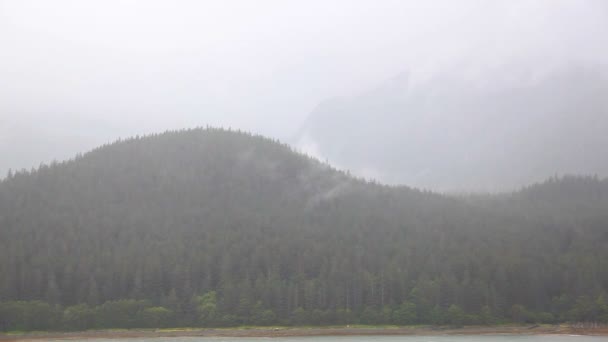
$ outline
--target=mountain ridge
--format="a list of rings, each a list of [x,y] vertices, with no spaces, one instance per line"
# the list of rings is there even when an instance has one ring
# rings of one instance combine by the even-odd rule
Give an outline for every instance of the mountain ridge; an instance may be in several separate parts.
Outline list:
[[[608,167],[601,155],[608,145],[608,141],[602,132],[608,127],[608,103],[603,95],[608,91],[608,77],[604,66],[572,65],[537,75],[506,68],[484,73],[485,79],[498,80],[480,85],[456,71],[441,73],[427,80],[412,82],[405,75],[388,81],[369,91],[350,97],[343,97],[321,102],[303,123],[294,140],[296,145],[321,159],[327,159],[356,174],[375,178],[391,184],[404,184],[441,191],[509,191],[544,179],[551,174],[598,174],[604,177],[608,176]]]
[[[92,316],[84,328],[147,326],[133,318],[152,314],[148,309],[163,307],[163,325],[226,326],[238,324],[427,324],[500,322],[555,322],[601,318],[602,303],[592,315],[582,311],[586,303],[599,301],[608,289],[607,263],[608,180],[589,177],[570,177],[546,182],[515,193],[455,197],[399,186],[388,186],[356,178],[272,140],[242,132],[201,128],[134,138],[106,145],[66,162],[12,175],[0,182],[0,259],[7,261],[0,264],[0,329],[15,328],[16,310],[40,310],[39,300],[49,303],[49,315],[65,317],[67,311]],[[50,319],[44,329],[56,329],[66,324]]]

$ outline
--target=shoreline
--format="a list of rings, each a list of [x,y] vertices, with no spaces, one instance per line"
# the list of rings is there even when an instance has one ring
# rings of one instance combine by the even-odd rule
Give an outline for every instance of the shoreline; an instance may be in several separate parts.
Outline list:
[[[573,335],[608,336],[608,327],[583,328],[573,327],[569,325],[530,325],[526,326],[514,325],[504,326],[470,326],[458,328],[450,327],[417,326],[405,327],[257,327],[229,328],[206,328],[146,329],[118,330],[103,330],[68,332],[33,332],[12,334],[8,333],[0,333],[0,341],[4,342],[52,340],[65,339],[73,340],[96,339],[154,338],[167,337],[302,337],[329,336],[368,336],[375,335],[379,336],[418,335],[422,336],[443,335]]]

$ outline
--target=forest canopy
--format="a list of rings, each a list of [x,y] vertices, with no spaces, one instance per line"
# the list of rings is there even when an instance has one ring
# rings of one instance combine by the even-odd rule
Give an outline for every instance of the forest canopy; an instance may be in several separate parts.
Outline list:
[[[506,322],[608,321],[608,180],[584,176],[556,177],[508,194],[455,196],[434,193],[401,186],[388,186],[350,176],[278,142],[247,133],[211,128],[199,128],[132,138],[106,145],[65,162],[43,165],[32,171],[10,172],[0,185],[0,330],[72,329],[183,326],[368,324],[491,324]]]

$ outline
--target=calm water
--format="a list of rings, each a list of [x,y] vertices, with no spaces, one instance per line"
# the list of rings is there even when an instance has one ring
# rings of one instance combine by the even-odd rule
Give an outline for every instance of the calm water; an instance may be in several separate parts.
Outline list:
[[[160,342],[264,342],[342,342],[357,341],[361,342],[366,341],[391,342],[507,342],[511,341],[522,342],[593,342],[608,341],[608,337],[570,336],[553,336],[549,335],[541,336],[535,336],[359,336],[337,337],[299,337],[277,338],[236,338],[224,337],[220,338],[214,337],[191,337],[169,338],[143,338],[121,339],[88,339],[82,341],[91,342],[141,342],[145,341]],[[72,342],[79,340],[64,340]]]

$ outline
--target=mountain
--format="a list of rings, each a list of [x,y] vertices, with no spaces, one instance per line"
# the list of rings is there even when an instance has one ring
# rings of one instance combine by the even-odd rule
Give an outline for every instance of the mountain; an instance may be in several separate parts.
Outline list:
[[[555,322],[569,320],[599,320],[608,318],[604,299],[608,286],[608,180],[588,177],[554,178],[510,194],[452,197],[401,186],[388,186],[356,178],[310,157],[294,152],[289,146],[252,134],[210,128],[176,131],[125,140],[106,145],[68,161],[12,174],[0,183],[0,330],[113,328],[151,326],[225,326],[241,324],[344,324],[348,323],[437,324],[474,324],[504,322]]]
[[[412,79],[408,74],[402,74],[374,89],[356,96],[330,99],[319,104],[303,125],[295,140],[300,149],[361,175],[393,184],[404,184],[441,191],[509,191],[556,174],[583,174],[608,176],[608,158],[602,158],[608,148],[608,98],[608,80],[605,68],[588,66],[571,65],[542,72],[514,67],[508,67],[482,72],[481,76],[465,72],[444,72],[425,80]]]

